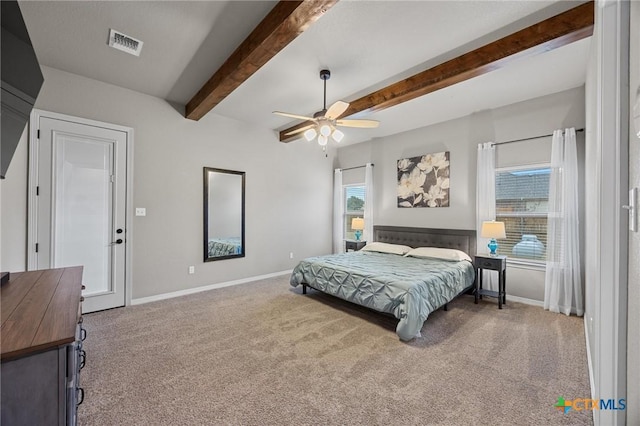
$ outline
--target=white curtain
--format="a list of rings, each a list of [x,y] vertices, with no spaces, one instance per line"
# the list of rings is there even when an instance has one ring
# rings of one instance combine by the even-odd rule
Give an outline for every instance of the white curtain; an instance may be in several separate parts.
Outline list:
[[[578,182],[577,152],[575,129],[571,128],[565,130],[563,139],[563,132],[559,130],[554,131],[552,142],[551,169],[549,193],[547,236],[547,261],[545,279],[545,287],[544,308],[551,311],[569,315],[573,305],[578,316],[582,316],[584,312],[580,268],[579,241]]]
[[[476,206],[477,254],[488,254],[489,251],[487,247],[490,240],[480,236],[483,221],[495,220],[496,209],[495,190],[495,148],[491,142],[478,145],[477,166],[476,195]],[[497,272],[493,271],[484,271],[483,276],[483,288],[498,291],[498,281]]]
[[[365,225],[363,240],[369,242],[373,242],[373,230],[374,218],[373,214],[374,208],[374,198],[373,175],[373,164],[367,163],[365,167],[365,195],[364,218],[364,227]]]
[[[343,222],[344,218],[344,207],[342,181],[342,169],[334,169],[334,195],[333,210],[334,208],[333,217],[333,253],[343,253],[344,249],[343,232],[344,226]]]

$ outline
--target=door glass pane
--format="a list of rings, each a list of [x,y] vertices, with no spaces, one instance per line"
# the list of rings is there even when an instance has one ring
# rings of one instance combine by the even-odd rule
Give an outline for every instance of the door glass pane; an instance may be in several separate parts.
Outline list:
[[[84,294],[89,295],[111,291],[111,262],[112,210],[111,205],[112,195],[111,180],[113,160],[112,143],[103,141],[76,137],[72,135],[57,134],[54,141],[56,177],[56,198],[54,203],[55,225],[53,240],[55,257],[53,263],[55,267],[62,267],[80,265],[84,266],[83,283],[86,287]]]

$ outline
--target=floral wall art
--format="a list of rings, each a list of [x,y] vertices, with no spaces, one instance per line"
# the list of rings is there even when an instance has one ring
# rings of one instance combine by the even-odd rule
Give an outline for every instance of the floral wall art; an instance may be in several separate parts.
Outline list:
[[[397,202],[398,208],[430,207],[449,207],[449,152],[447,151],[398,160],[397,167],[398,185]]]

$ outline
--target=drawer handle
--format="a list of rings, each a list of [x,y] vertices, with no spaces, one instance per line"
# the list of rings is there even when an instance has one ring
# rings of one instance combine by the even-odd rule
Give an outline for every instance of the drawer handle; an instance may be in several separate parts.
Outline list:
[[[484,262],[483,265],[485,267],[491,267],[493,264],[490,262]]]
[[[85,394],[84,390],[82,387],[78,387],[77,390],[78,395],[78,399],[77,406],[79,406],[83,403]]]
[[[80,332],[80,337],[81,341],[83,341],[85,340],[87,336],[87,330],[81,327]]]
[[[86,351],[84,350],[80,350],[79,358],[80,356],[79,368],[80,370],[84,368],[86,364]]]

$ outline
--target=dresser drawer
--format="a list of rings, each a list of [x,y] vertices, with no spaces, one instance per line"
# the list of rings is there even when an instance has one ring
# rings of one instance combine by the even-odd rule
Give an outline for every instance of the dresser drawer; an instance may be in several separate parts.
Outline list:
[[[489,258],[491,257],[475,257],[475,266],[480,268],[493,270],[497,270],[499,271],[505,268],[506,259],[503,257]]]

